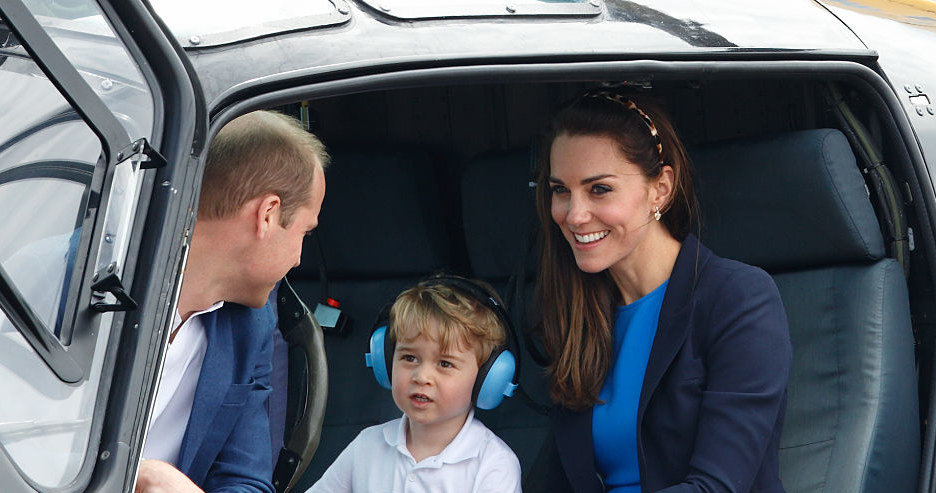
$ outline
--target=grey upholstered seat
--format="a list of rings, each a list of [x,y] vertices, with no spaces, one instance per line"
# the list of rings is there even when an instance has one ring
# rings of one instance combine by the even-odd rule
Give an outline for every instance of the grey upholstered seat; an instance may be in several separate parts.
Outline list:
[[[466,165],[461,182],[463,226],[471,276],[488,282],[498,290],[505,299],[515,325],[522,332],[528,324],[526,314],[535,284],[536,269],[535,234],[539,227],[534,208],[533,191],[530,187],[530,151],[524,148],[487,153],[473,159]],[[492,411],[478,411],[476,416],[510,445],[519,458],[523,473],[528,470],[543,442],[549,423],[545,411],[550,403],[544,369],[536,364],[525,349],[519,348],[518,352],[521,359],[520,387],[532,398],[532,403],[518,392]],[[517,334],[523,344],[521,332]]]
[[[820,129],[728,142],[691,151],[698,172],[702,213],[702,240],[718,254],[763,267],[775,277],[789,318],[794,357],[787,412],[781,443],[781,475],[788,492],[898,493],[915,491],[920,458],[918,400],[908,295],[902,270],[895,260],[886,257],[882,237],[860,172],[845,138],[838,130]]]

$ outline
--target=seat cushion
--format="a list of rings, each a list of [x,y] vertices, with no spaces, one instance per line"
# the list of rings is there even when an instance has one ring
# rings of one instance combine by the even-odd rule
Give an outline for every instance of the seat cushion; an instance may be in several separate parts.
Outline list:
[[[840,131],[832,129],[817,129],[720,143],[692,150],[690,155],[697,168],[699,195],[702,206],[702,240],[717,254],[762,267],[772,272],[859,261],[871,261],[883,258],[885,250],[877,219],[868,197],[868,192],[848,142]]]
[[[794,351],[793,368],[788,389],[788,403],[781,444],[781,476],[787,492],[884,492],[913,491],[916,484],[920,450],[918,409],[912,335],[907,291],[901,267],[892,259],[885,259],[870,265],[840,266],[774,275],[788,315]]]
[[[435,176],[432,158],[428,153],[398,149],[376,149],[365,151],[335,149],[332,153],[332,164],[326,172],[327,187],[317,230],[321,243],[329,278],[371,278],[405,276],[447,267],[451,261],[451,240],[439,193],[439,181]],[[303,248],[302,265],[290,277],[318,278],[319,259],[315,248]]]
[[[465,239],[472,275],[490,281],[505,280],[516,272],[519,262],[525,258],[527,276],[535,276],[537,255],[531,250],[536,238],[531,238],[531,233],[540,229],[535,211],[534,190],[530,185],[531,178],[530,149],[523,148],[513,150],[488,153],[477,157],[467,164],[462,179],[462,210]]]

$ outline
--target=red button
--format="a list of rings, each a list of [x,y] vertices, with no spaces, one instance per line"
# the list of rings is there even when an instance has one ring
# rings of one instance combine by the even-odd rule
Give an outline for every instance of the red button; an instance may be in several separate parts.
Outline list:
[[[330,297],[326,297],[326,304],[334,308],[338,308],[340,304],[338,301]]]

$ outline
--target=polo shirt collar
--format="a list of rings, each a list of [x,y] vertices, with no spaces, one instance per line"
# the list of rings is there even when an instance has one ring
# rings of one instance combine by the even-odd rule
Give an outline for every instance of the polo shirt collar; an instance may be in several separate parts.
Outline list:
[[[444,463],[452,464],[479,457],[484,440],[484,428],[482,424],[474,420],[474,409],[471,409],[463,426],[453,440],[437,456],[425,458],[423,462],[440,465]],[[408,419],[405,413],[402,419],[398,420],[398,425],[384,427],[383,433],[386,443],[405,456],[412,458],[406,446],[406,430]]]

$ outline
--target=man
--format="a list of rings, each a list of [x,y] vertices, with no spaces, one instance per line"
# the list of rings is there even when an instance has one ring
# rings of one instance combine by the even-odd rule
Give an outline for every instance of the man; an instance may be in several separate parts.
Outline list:
[[[273,112],[259,111],[235,119],[221,130],[210,146],[195,227],[166,358],[138,475],[136,493],[222,491],[273,492],[269,418],[265,404],[270,392],[273,331],[276,323],[274,306],[267,304],[269,294],[286,272],[299,264],[303,236],[316,227],[325,191],[324,168],[329,160],[321,142],[294,119]]]

